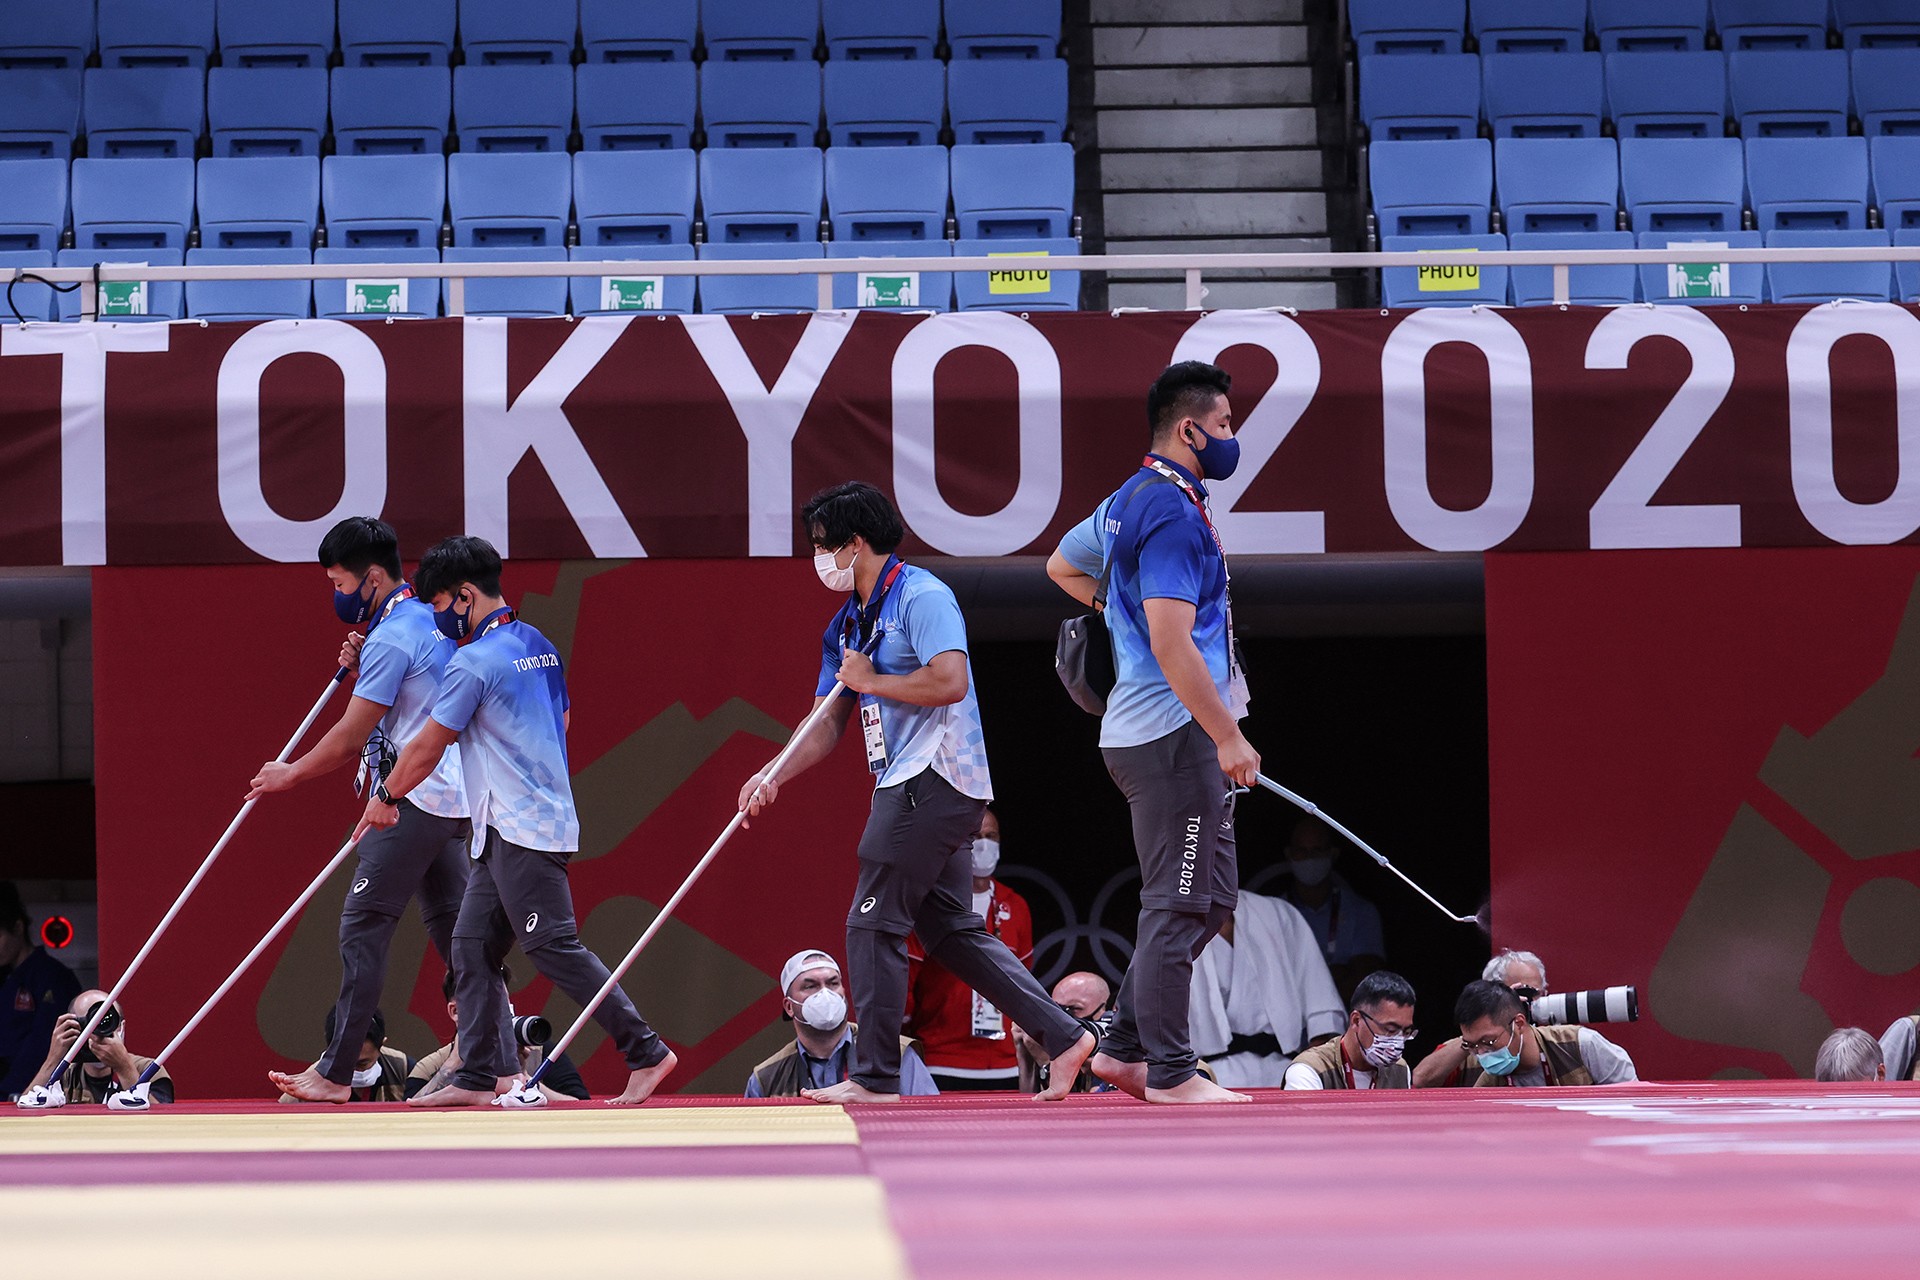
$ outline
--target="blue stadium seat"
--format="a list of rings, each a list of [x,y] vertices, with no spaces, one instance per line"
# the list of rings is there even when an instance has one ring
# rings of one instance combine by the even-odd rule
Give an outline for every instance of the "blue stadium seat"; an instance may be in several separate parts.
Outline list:
[[[1434,54],[1414,64],[1419,74],[1409,74],[1408,65],[1393,56],[1373,55],[1362,57],[1359,64],[1359,114],[1373,141],[1450,140],[1477,137],[1481,114],[1482,86],[1481,58],[1476,54]]]
[[[1620,140],[1622,190],[1632,229],[1637,232],[1730,232],[1740,230],[1745,196],[1745,167],[1740,140],[1722,137],[1703,139],[1629,138]]]
[[[343,155],[375,155],[442,154],[452,114],[452,83],[450,70],[440,66],[346,66],[331,70],[331,105],[336,153]]]
[[[954,141],[959,144],[993,144],[1061,142],[1066,127],[1068,102],[1068,68],[1064,59],[1023,59],[956,60],[948,67],[948,103]]]
[[[1872,201],[1880,211],[1882,225],[1892,229],[1920,229],[1920,137],[1876,137],[1869,142]]]
[[[952,59],[961,60],[981,58],[1050,58],[1058,55],[1061,38],[1061,0],[944,0],[945,25]]]
[[[1920,49],[1900,48],[1863,48],[1851,53],[1854,112],[1868,137],[1920,134]]]
[[[1603,53],[1668,51],[1673,52],[1705,50],[1708,19],[1708,0],[1593,0],[1591,15],[1592,25]]]
[[[23,67],[0,71],[0,158],[70,158],[80,125],[82,73],[76,69],[52,67]]]
[[[1861,136],[1823,139],[1791,138],[1755,138],[1745,142],[1749,202],[1762,234],[1778,230],[1865,230],[1869,189],[1869,160],[1867,140]]]
[[[254,158],[210,158],[198,162],[197,203],[202,245],[212,248],[288,248],[311,249],[318,220],[321,189],[319,157],[310,156]]]
[[[1601,232],[1615,230],[1620,185],[1617,141],[1611,138],[1542,139],[1507,138],[1495,142],[1495,182],[1504,225],[1509,234],[1516,232]]]
[[[951,154],[952,189],[960,238],[989,240],[1012,236],[1035,239],[1055,239],[1071,236],[1074,201],[1074,163],[1071,145],[1062,143],[1015,146],[955,146]]]
[[[439,263],[441,254],[434,248],[349,248],[330,247],[314,251],[313,260],[317,265],[338,263],[367,264],[367,269],[354,279],[376,287],[349,290],[349,279],[324,279],[313,281],[313,308],[315,316],[328,319],[383,320],[390,318],[433,318],[439,315],[442,281],[437,277],[402,279],[382,276],[378,264]],[[378,287],[391,283],[398,288]]]
[[[582,152],[572,157],[574,198],[578,221],[580,247],[593,250],[689,242],[694,218],[697,181],[695,152],[681,149],[668,151]]]
[[[574,69],[568,64],[540,65],[503,64],[486,66],[466,65],[453,69],[454,117],[461,152],[566,152],[572,128],[574,109]]]
[[[322,169],[322,198],[330,248],[362,249],[437,249],[446,205],[447,176],[445,159],[438,155],[337,155],[324,158]]]
[[[1843,50],[1752,51],[1730,53],[1728,75],[1732,108],[1742,135],[1747,138],[1798,137],[1842,137],[1847,134],[1850,90],[1848,55]]]
[[[1483,54],[1576,52],[1584,49],[1588,15],[1587,0],[1473,0],[1469,22]]]
[[[98,0],[98,43],[102,67],[206,67],[215,45],[215,0]]]
[[[185,283],[187,315],[210,321],[257,321],[308,318],[312,313],[312,281],[306,280],[191,280]],[[186,260],[188,266],[296,264],[312,264],[312,250],[303,248],[197,248],[188,250]]]
[[[1348,0],[1349,21],[1357,54],[1460,53],[1463,49],[1467,15],[1466,0]]]
[[[456,28],[456,0],[338,0],[338,30],[345,67],[450,65]]]
[[[1729,52],[1752,49],[1825,49],[1829,0],[1712,0],[1714,25],[1724,49]]]
[[[820,0],[700,0],[700,22],[708,61],[765,60],[811,61],[818,42],[820,23]]]
[[[947,311],[953,308],[953,273],[943,272],[895,272],[871,271],[863,274],[850,272],[833,276],[833,298],[835,309],[885,309]],[[952,243],[943,239],[934,241],[899,241],[829,242],[826,247],[828,259],[883,257],[952,257]]]
[[[571,249],[569,260],[630,262],[638,264],[617,274],[597,277],[573,277],[570,281],[570,306],[573,315],[642,313],[691,315],[695,308],[696,281],[692,276],[655,275],[643,264],[661,261],[694,261],[696,248],[688,242],[617,247],[581,246]]]
[[[1503,53],[1483,56],[1485,114],[1496,138],[1599,138],[1605,106],[1603,59],[1599,53]]]
[[[698,25],[698,0],[647,0],[644,4],[628,0],[579,0],[581,34],[587,63],[639,61],[692,61]]]
[[[448,195],[456,247],[563,247],[571,203],[571,159],[565,152],[549,153],[455,154],[447,159]]]
[[[817,274],[789,276],[701,276],[698,288],[700,311],[709,314],[746,314],[758,312],[804,312],[817,310],[818,292]],[[783,243],[704,243],[697,248],[700,260],[791,259],[801,261],[824,259],[823,246],[818,241]]]
[[[567,315],[568,277],[515,277],[465,280],[464,314],[472,316],[547,317]],[[543,246],[511,245],[451,247],[443,251],[443,262],[451,264],[507,261],[568,262],[568,250],[557,241]]]
[[[938,142],[945,106],[947,66],[931,60],[887,61],[877,60],[829,61],[823,68],[824,99],[827,128],[831,146],[877,146],[932,145]]]
[[[1920,302],[1920,262],[1895,262],[1896,294],[1897,300],[1906,303]],[[1897,228],[1892,231],[1893,247],[1902,248],[1920,247],[1920,227],[1912,228]]]
[[[88,249],[185,248],[188,231],[194,220],[195,170],[192,158],[152,159],[78,159],[72,163],[71,188],[74,247]]]
[[[1637,268],[1630,264],[1608,265],[1574,265],[1569,268],[1569,302],[1573,305],[1605,306],[1630,304],[1638,299]],[[1511,233],[1508,246],[1514,250],[1610,250],[1635,248],[1633,232],[1608,230],[1588,233]],[[1514,306],[1553,305],[1553,267],[1549,266],[1517,266],[1510,269],[1510,286]]]
[[[217,0],[217,28],[223,66],[230,68],[303,67],[325,70],[336,39],[336,6],[334,0]]]
[[[1390,267],[1381,270],[1382,302],[1391,308],[1458,307],[1477,305],[1506,305],[1509,295],[1509,268],[1500,265],[1469,268],[1456,266]],[[1503,251],[1508,248],[1506,236],[1497,234],[1428,234],[1382,238],[1381,249],[1388,252],[1434,252],[1452,250]]]
[[[1725,264],[1714,262],[1713,248],[1702,248],[1702,262],[1689,271],[1684,264],[1653,264],[1640,267],[1642,298],[1651,304],[1672,305],[1756,304],[1764,300],[1765,268],[1760,264]],[[1644,232],[1637,237],[1639,249],[1658,249],[1696,243],[1725,248],[1761,248],[1762,242],[1759,232],[1732,231],[1721,233],[1684,232],[1680,233]]]
[[[1727,76],[1725,55],[1717,51],[1628,53],[1605,54],[1608,110],[1619,138],[1721,138],[1725,133],[1727,107]]]
[[[1080,309],[1080,271],[1054,270],[1034,259],[1078,255],[1083,251],[1077,240],[1061,237],[998,239],[961,239],[953,244],[954,257],[1006,257],[1011,260],[1005,272],[956,271],[954,275],[955,305],[958,311],[1072,311]]]
[[[13,283],[16,271],[54,266],[54,253],[48,250],[0,250],[0,323],[51,321],[56,317],[55,291],[47,285],[25,280]]]
[[[907,59],[933,59],[940,26],[940,0],[888,0],[882,5],[869,0],[823,0],[822,22],[830,60]]]
[[[576,68],[576,101],[583,151],[690,148],[697,112],[697,74],[695,66],[689,62],[643,62],[587,63]]]
[[[14,4],[0,25],[0,68],[57,67],[78,70],[84,66],[95,44],[95,16],[93,4]]]
[[[569,65],[578,32],[579,12],[577,0],[545,0],[530,4],[523,0],[458,0],[459,39],[467,64],[489,66],[506,64]]]
[[[207,110],[213,150],[215,156],[319,156],[327,129],[329,88],[327,71],[320,67],[263,67],[248,69],[220,66],[208,71]]]
[[[1846,48],[1850,50],[1920,46],[1920,11],[1908,0],[1833,0],[1833,11]]]
[[[820,211],[824,196],[823,154],[816,148],[778,149],[707,149],[699,155],[699,185],[707,240],[716,244],[810,243],[819,240]]]
[[[1380,238],[1415,235],[1483,236],[1488,233],[1493,183],[1493,148],[1489,139],[1470,138],[1454,141],[1375,142],[1369,150],[1372,197]]]
[[[181,282],[147,282],[136,290],[118,289],[111,283],[103,284],[94,305],[100,319],[114,321],[162,321],[181,318],[184,311],[184,290]],[[93,249],[81,248],[62,250],[55,256],[57,266],[88,268],[113,263],[159,266],[182,266],[185,252],[181,247],[149,247],[126,249]],[[80,320],[89,285],[80,289],[58,294],[56,300],[60,320],[70,322]],[[130,306],[138,309],[138,314],[128,314],[122,309]]]
[[[1809,263],[1803,262],[1778,262],[1766,264],[1768,300],[1777,303],[1823,303],[1839,298],[1886,302],[1892,300],[1893,273],[1888,262]],[[1849,230],[1776,230],[1765,233],[1764,240],[1767,248],[1826,248],[1891,246],[1891,238],[1887,230],[1862,228]]]
[[[9,251],[34,251],[51,252],[57,249],[69,216],[68,163],[58,158],[11,160],[5,167],[6,182],[0,182],[0,248]]]
[[[815,146],[820,126],[822,92],[820,66],[808,59],[779,63],[710,61],[700,68],[700,108],[708,147],[790,148]]]
[[[83,114],[90,155],[95,158],[192,158],[199,137],[205,130],[204,71],[197,68],[146,67],[129,69],[91,68],[84,73]]]
[[[829,217],[835,241],[900,241],[929,242],[943,240],[949,191],[948,152],[942,147],[834,148],[825,155],[825,187]]]

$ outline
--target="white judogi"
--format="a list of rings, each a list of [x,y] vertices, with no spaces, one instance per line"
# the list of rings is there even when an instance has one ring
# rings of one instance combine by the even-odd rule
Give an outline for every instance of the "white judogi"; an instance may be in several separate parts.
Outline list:
[[[1192,1044],[1213,1069],[1218,1083],[1228,1087],[1282,1087],[1291,1058],[1282,1054],[1224,1053],[1233,1035],[1273,1034],[1284,1049],[1302,1049],[1316,1036],[1343,1033],[1347,1020],[1344,1007],[1312,930],[1294,906],[1278,898],[1241,892],[1234,916],[1234,942],[1215,936],[1195,963],[1191,999]]]

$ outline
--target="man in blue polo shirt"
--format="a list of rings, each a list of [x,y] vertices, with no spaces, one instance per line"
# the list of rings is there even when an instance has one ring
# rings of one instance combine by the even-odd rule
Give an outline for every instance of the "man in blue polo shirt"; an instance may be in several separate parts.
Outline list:
[[[366,625],[365,636],[351,632],[341,651],[340,664],[357,673],[351,700],[338,721],[309,752],[290,763],[267,762],[255,777],[248,798],[283,791],[354,762],[363,764],[355,790],[389,772],[399,751],[423,724],[454,646],[434,626],[431,610],[404,579],[395,530],[375,517],[350,517],[333,526],[319,545],[318,559],[332,584],[335,614],[347,626]],[[357,849],[358,863],[341,911],[342,978],[333,1020],[336,1034],[320,1060],[301,1073],[268,1072],[275,1090],[301,1100],[345,1103],[367,1077],[356,1065],[383,990],[391,940],[410,899],[419,895],[422,921],[441,958],[451,964],[451,935],[467,879],[468,812],[458,751],[448,752],[401,807],[397,825],[370,835]]]
[[[579,846],[579,830],[570,783],[566,738],[569,702],[561,660],[546,636],[518,618],[501,597],[501,557],[485,539],[463,536],[446,539],[428,550],[415,574],[416,591],[434,608],[434,624],[461,647],[450,659],[429,715],[369,804],[361,829],[391,825],[397,802],[427,782],[444,751],[458,740],[478,849],[453,934],[455,1001],[464,1013],[458,1032],[462,1065],[449,1086],[411,1098],[411,1106],[485,1106],[517,1071],[517,1055],[504,1030],[506,992],[497,975],[515,939],[540,973],[583,1008],[611,976],[603,962],[580,942],[567,875],[568,862]],[[609,1105],[635,1105],[645,1101],[678,1061],[617,985],[594,1013],[622,1054],[630,1073],[626,1087]]]
[[[856,704],[869,768],[877,779],[871,810],[858,850],[859,878],[848,920],[848,955],[854,1006],[862,1020],[848,1080],[802,1093],[820,1102],[895,1102],[901,1095],[900,1033],[908,987],[907,936],[916,933],[928,955],[1018,1024],[1065,1068],[1042,1099],[1062,1098],[1097,1043],[1094,1031],[1057,1007],[1024,965],[990,932],[972,906],[972,838],[992,794],[962,615],[946,583],[893,555],[905,533],[892,501],[870,484],[850,482],[822,491],[803,508],[802,521],[816,550],[815,569],[829,590],[851,593],[825,631],[815,708],[844,681],[840,702],[795,749],[778,780],[762,769],[740,790],[739,807],[754,817],[777,798],[779,785],[831,754]]]
[[[1093,605],[1103,566],[1109,578],[1103,613],[1114,642],[1116,679],[1102,720],[1100,746],[1111,777],[1128,801],[1143,881],[1135,951],[1117,998],[1113,1024],[1092,1064],[1097,1075],[1147,1101],[1169,1103],[1247,1101],[1199,1075],[1188,1029],[1192,963],[1233,912],[1239,894],[1228,786],[1251,787],[1260,759],[1238,727],[1247,700],[1232,640],[1224,553],[1207,511],[1206,480],[1226,480],[1238,463],[1225,371],[1201,362],[1184,362],[1165,369],[1148,393],[1151,449],[1138,471],[1063,541],[1047,566],[1056,583],[1084,604]]]

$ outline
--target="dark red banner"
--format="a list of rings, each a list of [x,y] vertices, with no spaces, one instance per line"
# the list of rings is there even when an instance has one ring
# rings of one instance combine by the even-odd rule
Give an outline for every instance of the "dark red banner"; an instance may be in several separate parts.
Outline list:
[[[1232,372],[1244,463],[1217,491],[1220,530],[1237,554],[1890,544],[1913,540],[1920,522],[1920,317],[1907,306],[1851,304],[1817,307],[1261,312],[1017,315],[592,318],[579,321],[470,319],[357,326],[342,322],[8,327],[0,337],[0,564],[216,564],[308,560],[326,526],[346,514],[383,512],[413,548],[455,531],[482,534],[518,558],[789,556],[800,550],[794,512],[814,489],[852,476],[872,479],[896,495],[918,556],[1043,553],[1126,475],[1146,438],[1144,393],[1171,360],[1216,359]]]

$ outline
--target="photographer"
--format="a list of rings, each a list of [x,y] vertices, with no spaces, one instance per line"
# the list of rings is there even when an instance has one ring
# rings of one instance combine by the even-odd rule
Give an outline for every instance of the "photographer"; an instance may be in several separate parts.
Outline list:
[[[1464,1070],[1464,1083],[1477,1086],[1546,1087],[1632,1083],[1638,1079],[1632,1060],[1624,1051],[1590,1028],[1576,1025],[1535,1026],[1530,1021],[1527,1003],[1515,990],[1497,981],[1480,980],[1466,986],[1456,1005],[1455,1020],[1461,1027],[1462,1048],[1473,1058]]]
[[[130,1053],[124,1044],[125,1019],[117,1005],[103,1018],[62,1080],[71,1102],[102,1104],[113,1094],[131,1089],[152,1059]],[[74,1043],[94,1008],[108,998],[105,990],[82,991],[56,1023],[48,1056],[28,1087],[37,1088],[48,1082],[56,1065]],[[163,1066],[151,1081],[150,1098],[154,1103],[173,1103],[175,1091],[169,1074]]]
[[[1920,1041],[1920,1013],[1896,1019],[1879,1040],[1886,1078],[1894,1080],[1920,1080],[1920,1052],[1916,1052],[1916,1046]]]
[[[371,1012],[368,1031],[356,1055],[346,1098],[331,1099],[340,1102],[400,1102],[407,1097],[405,1086],[414,1062],[407,1054],[386,1044],[386,1026],[383,1013],[376,1007]],[[337,1010],[329,1007],[324,1024],[324,1043],[330,1048],[334,1045],[337,1028]],[[282,1092],[280,1103],[293,1104],[308,1100],[296,1095]]]
[[[448,1015],[456,1030],[453,1039],[414,1064],[405,1081],[405,1097],[409,1098],[449,1083],[462,1064],[458,1046],[459,1009],[455,994],[456,984],[453,972],[449,970],[441,982]],[[511,1021],[521,1074],[530,1074],[548,1054],[551,1028],[544,1019],[513,1017]],[[562,1053],[556,1057],[540,1083],[540,1091],[550,1101],[569,1099],[585,1101],[591,1096],[574,1064]],[[525,1034],[544,1028],[547,1033],[538,1044],[526,1044]],[[511,974],[503,966],[499,976],[504,986],[511,987]]]
[[[1482,979],[1503,984],[1536,997],[1549,993],[1544,960],[1530,951],[1505,949],[1489,960],[1482,972]],[[1412,1081],[1414,1088],[1449,1087],[1469,1083],[1464,1077],[1470,1061],[1458,1038],[1451,1038],[1437,1045],[1413,1070]]]

